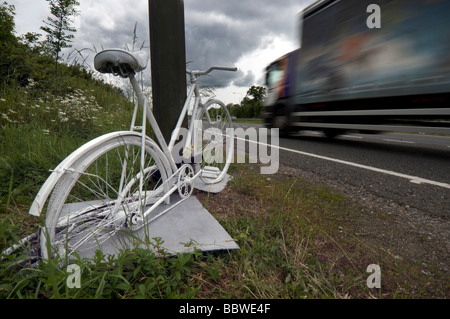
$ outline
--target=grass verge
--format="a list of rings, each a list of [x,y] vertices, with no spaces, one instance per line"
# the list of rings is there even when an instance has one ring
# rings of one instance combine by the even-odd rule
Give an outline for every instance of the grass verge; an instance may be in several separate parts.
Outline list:
[[[235,165],[231,171],[234,178],[223,192],[215,195],[197,192],[196,196],[238,243],[240,250],[227,252],[183,254],[173,258],[158,258],[148,249],[137,248],[124,251],[114,259],[99,252],[93,260],[75,260],[81,269],[81,289],[68,289],[66,283],[69,275],[65,269],[58,266],[59,260],[41,264],[37,269],[25,268],[18,269],[13,264],[19,256],[10,256],[0,264],[0,298],[219,298],[265,298],[270,299],[339,298],[447,298],[447,277],[436,270],[432,276],[424,274],[420,265],[398,258],[389,252],[389,247],[356,235],[353,220],[359,216],[361,206],[333,190],[293,177],[261,176],[247,165]],[[18,208],[14,213],[0,213],[1,247],[31,230],[33,221]],[[381,269],[381,289],[369,289],[366,284],[369,275],[366,271],[370,264],[378,264]]]

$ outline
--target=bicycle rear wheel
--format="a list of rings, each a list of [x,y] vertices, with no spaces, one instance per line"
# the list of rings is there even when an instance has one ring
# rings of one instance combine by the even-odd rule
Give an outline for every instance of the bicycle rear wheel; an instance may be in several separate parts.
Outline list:
[[[201,123],[200,127],[202,128],[200,135],[202,139],[201,143],[202,147],[202,159],[200,165],[202,172],[199,176],[205,184],[212,184],[220,182],[224,177],[233,159],[234,153],[234,141],[233,132],[229,129],[233,128],[231,117],[228,110],[223,102],[214,99],[208,101],[202,108],[197,119]]]
[[[143,212],[167,191],[167,181],[170,169],[164,159],[164,155],[152,140],[146,137],[144,150],[142,150],[142,135],[135,133],[118,132],[95,148],[79,157],[70,168],[66,168],[54,189],[50,198],[46,214],[44,240],[50,241],[50,246],[46,245],[41,248],[43,257],[49,258],[48,247],[60,254],[64,253],[69,255],[76,251],[97,250],[103,242],[107,240],[119,230],[133,230],[133,225],[143,216]]]

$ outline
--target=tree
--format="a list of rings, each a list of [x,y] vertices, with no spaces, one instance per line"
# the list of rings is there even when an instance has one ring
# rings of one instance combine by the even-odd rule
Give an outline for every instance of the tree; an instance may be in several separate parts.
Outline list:
[[[264,87],[258,86],[252,86],[247,92],[247,96],[251,96],[255,101],[259,101],[261,102],[263,100],[266,93],[266,89]]]
[[[41,29],[47,33],[46,41],[50,54],[54,57],[55,65],[55,85],[58,72],[58,65],[60,58],[60,54],[63,48],[70,48],[72,40],[74,37],[72,33],[76,32],[76,29],[71,26],[72,22],[70,18],[77,15],[79,11],[75,8],[80,4],[77,0],[45,0],[49,2],[51,14],[47,19],[43,21],[47,26],[41,26]]]
[[[15,73],[16,64],[15,62],[16,58],[14,53],[17,48],[18,43],[16,38],[14,34],[15,22],[14,24],[15,7],[12,5],[10,5],[6,2],[0,3],[0,86],[4,80],[8,78]]]
[[[16,39],[13,33],[15,25],[14,20],[15,11],[14,13],[15,6],[10,5],[6,2],[2,2],[4,3],[0,3],[0,44],[9,43],[13,42]]]
[[[261,112],[263,108],[263,100],[266,94],[266,88],[259,86],[252,86],[247,92],[246,96],[242,100],[239,104],[234,104],[228,105],[229,110],[231,115],[240,118],[252,118],[261,116]]]
[[[244,99],[242,103],[247,117],[249,118],[260,117],[263,106],[263,100],[265,96],[266,88],[259,86],[253,86],[247,91],[247,95]]]

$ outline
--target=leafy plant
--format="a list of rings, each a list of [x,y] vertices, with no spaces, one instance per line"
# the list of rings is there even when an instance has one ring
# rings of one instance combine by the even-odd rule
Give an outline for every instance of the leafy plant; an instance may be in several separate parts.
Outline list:
[[[51,15],[43,22],[47,25],[40,28],[47,33],[46,42],[49,51],[54,58],[55,74],[55,85],[58,74],[58,65],[60,58],[61,49],[71,47],[71,43],[74,36],[70,33],[76,32],[76,29],[72,27],[70,18],[78,13],[76,8],[79,4],[79,2],[75,0],[45,0],[49,2]]]
[[[252,86],[247,92],[246,96],[243,99],[240,104],[231,104],[227,106],[229,108],[230,114],[239,118],[258,118],[261,116],[261,112],[263,108],[263,100],[266,94],[266,88],[259,86]]]

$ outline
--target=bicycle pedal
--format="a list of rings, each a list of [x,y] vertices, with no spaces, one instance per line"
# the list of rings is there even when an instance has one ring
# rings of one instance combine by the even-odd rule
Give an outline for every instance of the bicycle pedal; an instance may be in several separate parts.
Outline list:
[[[219,168],[211,166],[205,166],[202,171],[202,177],[207,178],[215,179],[216,178],[220,175],[221,172]]]

